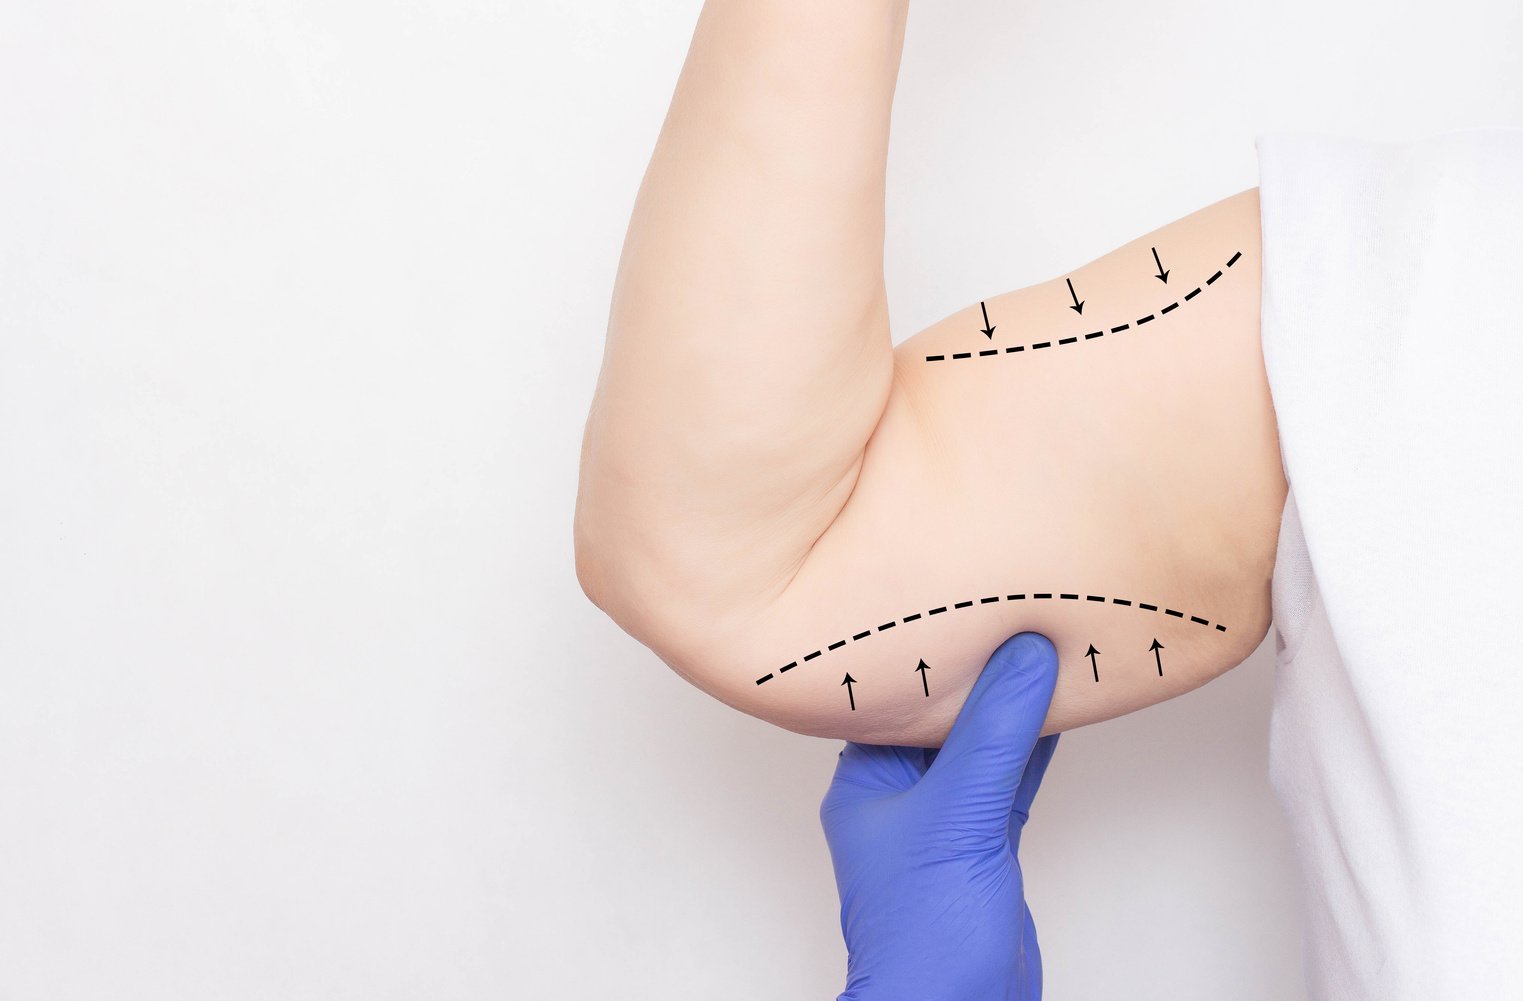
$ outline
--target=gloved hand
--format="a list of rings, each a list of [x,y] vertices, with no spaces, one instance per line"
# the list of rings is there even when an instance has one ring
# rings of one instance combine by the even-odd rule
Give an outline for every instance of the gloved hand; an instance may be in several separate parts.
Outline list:
[[[1025,903],[1017,850],[1029,809],[1056,745],[1057,734],[1038,739],[1055,686],[1057,660],[1053,645],[1042,635],[1026,631],[1007,640],[991,655],[940,751],[847,743],[820,811],[841,900],[841,924],[848,952],[848,983],[840,1001],[1032,1001],[1041,996],[1041,967],[1033,921]]]

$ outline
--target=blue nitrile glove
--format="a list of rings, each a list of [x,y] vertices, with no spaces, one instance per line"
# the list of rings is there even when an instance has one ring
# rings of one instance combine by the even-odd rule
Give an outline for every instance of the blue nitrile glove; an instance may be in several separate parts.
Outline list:
[[[1058,737],[1038,738],[1056,685],[1057,661],[1053,645],[1042,635],[1026,631],[1005,641],[987,662],[940,751],[847,743],[820,811],[841,900],[841,924],[848,952],[848,982],[841,1001],[1033,1001],[1041,996],[1041,967],[1033,921],[1025,902],[1017,851],[1021,831]]]

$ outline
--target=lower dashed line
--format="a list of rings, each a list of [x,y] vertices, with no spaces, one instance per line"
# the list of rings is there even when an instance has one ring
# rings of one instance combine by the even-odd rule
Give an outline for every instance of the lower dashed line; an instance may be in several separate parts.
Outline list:
[[[922,612],[910,613],[899,619],[888,621],[875,628],[879,632],[952,610],[997,603],[1002,600],[1009,602],[1028,600],[1026,593],[1012,593],[962,601],[949,606],[941,606]],[[1057,600],[1078,600],[1082,597],[1086,602],[1109,603],[1155,612],[1162,611],[1168,616],[1186,618],[1184,612],[1130,599],[1087,594],[1058,592]],[[756,679],[755,684],[760,685],[809,661],[846,646],[848,640],[839,640],[822,649],[813,651],[800,658]],[[1054,600],[1053,591],[1029,594],[1031,600]],[[1189,622],[1205,626],[1213,626],[1210,621],[1199,616],[1188,615]],[[870,629],[853,634],[851,639],[855,641],[868,638],[874,631]],[[1227,633],[1227,626],[1214,623],[1215,631]]]

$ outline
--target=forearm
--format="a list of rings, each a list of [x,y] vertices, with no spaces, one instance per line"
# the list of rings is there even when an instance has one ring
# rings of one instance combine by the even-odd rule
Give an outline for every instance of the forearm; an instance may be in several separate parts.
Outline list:
[[[603,370],[586,434],[577,521],[579,573],[590,594],[619,618],[641,614],[632,602],[681,606],[689,617],[740,610],[781,588],[849,496],[861,455],[889,395],[893,361],[882,275],[883,189],[890,113],[908,0],[710,0],[703,9],[673,100],[634,206],[612,299]]]

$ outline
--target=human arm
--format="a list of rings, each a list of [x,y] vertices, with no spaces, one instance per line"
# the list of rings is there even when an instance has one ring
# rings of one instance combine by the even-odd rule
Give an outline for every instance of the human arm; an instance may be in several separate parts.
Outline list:
[[[636,208],[614,297],[607,353],[585,440],[577,522],[578,574],[592,599],[684,676],[725,702],[794,730],[876,743],[937,744],[944,736],[987,654],[1003,637],[1027,628],[1051,637],[1063,663],[1048,732],[1120,714],[1189,690],[1241,661],[1268,628],[1268,583],[1284,486],[1258,335],[1259,243],[1256,191],[1222,200],[1052,280],[985,300],[993,338],[974,302],[893,349],[881,305],[882,175],[897,37],[878,31],[891,4],[709,3]],[[1165,257],[1169,281],[1156,277],[1152,248]],[[775,18],[770,30],[741,30],[753,18]],[[1085,309],[1071,310],[1070,281]]]

